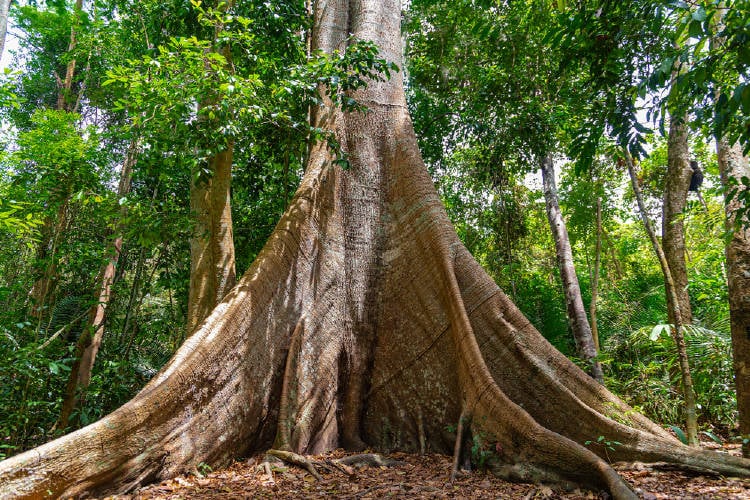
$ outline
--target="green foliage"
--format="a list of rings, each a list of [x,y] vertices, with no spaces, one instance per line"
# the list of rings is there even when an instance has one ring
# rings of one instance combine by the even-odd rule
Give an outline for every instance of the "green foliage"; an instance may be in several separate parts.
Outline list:
[[[682,410],[678,361],[668,333],[669,325],[658,325],[611,336],[605,347],[609,370],[608,386],[625,397],[630,403],[641,407],[646,414],[657,421],[675,425],[682,421]],[[693,325],[684,328],[699,413],[699,421],[706,426],[717,426],[725,430],[731,428],[736,417],[736,408],[732,382],[731,341],[728,333],[720,332]]]
[[[588,440],[584,442],[585,446],[602,450],[607,458],[607,460],[611,462],[609,455],[609,451],[616,451],[617,447],[622,445],[622,443],[618,441],[607,439],[604,435],[599,435],[596,440]]]
[[[42,222],[33,212],[29,211],[29,204],[25,202],[20,202],[8,199],[4,197],[0,197],[0,231],[8,232],[22,238],[27,237],[27,244],[31,245],[37,239],[38,229]],[[25,216],[20,215],[25,212]]]

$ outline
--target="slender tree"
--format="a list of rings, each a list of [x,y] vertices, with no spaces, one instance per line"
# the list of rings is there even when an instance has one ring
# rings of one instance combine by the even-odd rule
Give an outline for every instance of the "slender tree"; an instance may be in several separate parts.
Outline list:
[[[4,50],[5,43],[7,32],[7,28],[9,12],[11,0],[0,0],[0,57],[2,57]]]
[[[589,312],[592,336],[595,348],[598,353],[600,346],[597,316],[597,305],[601,267],[602,257],[602,240],[603,236],[602,213],[602,201],[601,196],[597,196],[596,200],[595,219],[595,237],[594,264],[591,273],[591,296],[589,308]]]
[[[667,170],[664,186],[662,228],[662,245],[674,283],[683,325],[692,324],[692,309],[688,289],[688,277],[687,273],[684,222],[685,211],[692,174],[689,152],[687,114],[672,112],[670,118],[667,151]],[[671,294],[667,293],[666,298],[669,321],[674,325],[675,317]],[[676,61],[672,76],[672,86],[676,77],[682,70],[682,65]]]
[[[684,222],[685,210],[687,203],[688,190],[692,176],[689,157],[687,124],[685,118],[673,117],[670,123],[668,143],[668,160],[666,176],[664,186],[662,232],[662,242],[663,248],[675,287],[675,293],[679,302],[679,307],[683,326],[692,324],[692,311],[688,289],[688,277],[687,273]],[[672,295],[667,293],[667,308],[670,323],[675,324],[675,316]]]
[[[554,175],[554,165],[552,157],[548,155],[541,161],[541,168],[547,215],[555,244],[557,259],[564,291],[568,319],[575,341],[577,355],[587,363],[590,373],[598,382],[603,383],[603,374],[601,365],[596,358],[597,350],[589,321],[586,315],[580,288],[574,265],[572,249],[566,226],[560,209]]]
[[[313,146],[304,180],[262,252],[240,281],[167,364],[135,398],[105,418],[77,432],[0,463],[0,495],[24,496],[94,494],[125,490],[193,468],[202,462],[218,467],[239,456],[273,445],[313,454],[345,444],[351,447],[386,442],[404,449],[415,449],[423,442],[433,450],[461,452],[462,435],[445,434],[449,422],[480,437],[496,454],[490,468],[503,477],[526,481],[569,481],[610,491],[615,498],[638,498],[607,462],[611,460],[666,461],[694,469],[744,476],[750,475],[750,460],[686,447],[603,388],[545,341],[460,244],[420,157],[405,100],[402,78],[385,82],[374,82],[348,96],[368,106],[368,113],[344,112],[328,104],[313,112],[313,124],[334,131],[342,150],[336,155],[323,143]],[[330,53],[360,38],[376,42],[387,60],[401,63],[400,6],[397,0],[320,1],[316,3],[312,47]],[[599,435],[621,443],[614,451],[585,445]]]
[[[692,446],[698,446],[697,431],[697,415],[694,389],[692,380],[684,337],[684,325],[677,290],[666,255],[659,242],[656,233],[649,218],[643,198],[632,158],[626,150],[626,163],[631,181],[631,185],[635,195],[643,223],[661,267],[665,279],[666,291],[671,298],[674,322],[670,332],[675,342],[677,351],[682,383],[683,395],[685,403],[686,433],[688,444]]]
[[[123,243],[122,229],[118,227],[111,243],[105,251],[106,260],[101,269],[98,278],[98,286],[94,303],[89,309],[88,320],[76,343],[75,358],[67,382],[61,410],[55,428],[63,429],[67,427],[72,413],[79,401],[79,396],[86,391],[90,383],[95,360],[103,339],[105,317],[112,293],[112,286]],[[133,170],[138,152],[138,138],[132,138],[123,162],[118,186],[117,195],[118,201],[130,193]],[[121,218],[127,215],[127,205],[122,205],[120,212]]]

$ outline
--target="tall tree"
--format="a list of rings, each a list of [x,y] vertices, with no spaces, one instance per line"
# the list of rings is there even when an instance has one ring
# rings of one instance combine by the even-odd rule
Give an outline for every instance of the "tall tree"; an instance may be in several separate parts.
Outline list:
[[[344,112],[328,104],[313,113],[313,124],[334,131],[342,150],[336,156],[324,142],[313,146],[304,180],[265,248],[241,280],[159,374],[129,403],[87,428],[0,463],[0,495],[67,495],[121,491],[206,463],[215,466],[275,443],[299,452],[320,452],[344,444],[355,447],[387,442],[409,450],[422,441],[435,450],[460,452],[463,436],[446,435],[444,426],[460,422],[496,452],[492,471],[507,478],[526,481],[570,481],[610,491],[615,498],[637,498],[609,464],[609,460],[666,461],[695,469],[750,476],[750,460],[686,447],[603,388],[546,342],[479,266],[457,239],[422,161],[407,110],[401,77],[346,94],[369,107],[368,113]],[[360,39],[376,41],[387,60],[401,63],[400,8],[398,0],[322,0],[316,4],[312,46],[330,53]],[[621,443],[614,451],[585,445],[599,435]]]
[[[42,237],[37,248],[37,259],[40,270],[39,276],[35,282],[30,293],[33,300],[31,314],[41,319],[53,293],[58,280],[57,272],[58,246],[69,224],[69,210],[70,198],[73,194],[72,185],[62,183],[55,189],[60,192],[57,213],[46,217],[42,231]],[[76,66],[76,58],[74,53],[78,42],[77,21],[80,17],[83,5],[83,0],[76,0],[72,14],[72,22],[70,30],[70,36],[66,54],[68,61],[65,67],[64,79],[56,71],[54,75],[57,85],[57,91],[56,110],[62,112],[73,112],[77,106],[78,98],[72,91]]]
[[[668,161],[664,187],[662,227],[662,244],[675,288],[675,293],[679,302],[679,308],[683,325],[688,325],[692,323],[692,311],[688,289],[684,221],[684,214],[687,203],[688,190],[692,176],[692,170],[690,163],[688,144],[688,132],[686,117],[672,116],[669,129],[668,146]],[[675,316],[672,295],[667,293],[667,309],[670,323],[675,324]]]
[[[557,258],[565,297],[567,314],[576,345],[576,352],[587,364],[591,374],[598,382],[604,383],[601,363],[596,359],[597,351],[591,327],[587,317],[574,264],[571,243],[559,204],[555,179],[553,158],[549,154],[541,161],[541,167],[547,216],[555,244]]]
[[[191,267],[187,319],[187,334],[192,333],[236,283],[235,256],[232,221],[231,198],[232,165],[234,156],[234,142],[231,138],[224,144],[218,144],[219,150],[210,155],[207,161],[207,175],[200,175],[200,170],[191,174],[190,206],[195,222],[194,233],[191,239]],[[206,58],[219,53],[225,64],[225,69],[231,74],[232,61],[231,56],[231,47],[226,43],[220,43],[219,38],[224,28],[220,23],[215,25],[212,45],[206,52]],[[203,108],[216,106],[220,98],[214,95],[205,97],[201,104]],[[220,3],[219,11],[224,13],[233,7],[234,1]]]
[[[684,323],[682,319],[681,305],[678,296],[677,289],[666,254],[659,243],[658,238],[649,217],[642,195],[633,160],[626,150],[625,159],[631,181],[631,185],[635,195],[644,226],[660,265],[665,281],[666,292],[671,299],[674,322],[670,330],[676,346],[681,377],[683,394],[685,405],[686,433],[688,444],[692,446],[698,446],[697,429],[697,416],[695,395],[684,336]]]
[[[750,301],[750,229],[736,221],[738,210],[742,207],[742,203],[738,201],[737,190],[746,190],[742,180],[750,177],[750,167],[738,143],[730,145],[728,139],[717,140],[718,160],[722,183],[725,187],[727,228],[731,235],[726,247],[726,258],[733,356],[737,403],[739,414],[739,428],[743,441],[743,456],[750,457],[750,309],[748,305]]]

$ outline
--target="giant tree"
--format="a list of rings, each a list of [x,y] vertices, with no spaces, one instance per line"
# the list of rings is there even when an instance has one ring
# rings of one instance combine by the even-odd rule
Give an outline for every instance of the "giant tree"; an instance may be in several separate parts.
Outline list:
[[[123,491],[207,463],[215,466],[271,445],[311,454],[344,445],[350,448],[387,443],[403,449],[416,449],[421,440],[434,451],[460,451],[464,436],[447,433],[446,426],[455,423],[494,450],[493,471],[507,478],[530,481],[573,482],[610,491],[617,498],[637,498],[606,460],[665,461],[696,469],[743,476],[750,475],[750,461],[727,455],[687,448],[594,381],[545,341],[460,244],[420,157],[406,105],[401,77],[355,91],[349,96],[368,107],[368,112],[343,112],[327,103],[313,111],[313,124],[334,131],[342,149],[334,154],[325,142],[314,145],[302,183],[263,251],[235,287],[175,355],[135,398],[97,423],[0,463],[0,495],[34,496]],[[358,38],[377,42],[385,59],[401,63],[400,6],[396,0],[318,1],[316,4],[312,46],[328,52],[344,48]],[[584,444],[600,436],[622,443],[613,452]]]

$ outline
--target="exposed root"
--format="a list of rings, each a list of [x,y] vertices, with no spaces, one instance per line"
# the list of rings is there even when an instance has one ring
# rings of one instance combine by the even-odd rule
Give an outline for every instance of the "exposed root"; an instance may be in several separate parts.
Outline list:
[[[350,479],[354,480],[356,477],[356,473],[353,468],[347,465],[336,459],[326,460],[325,464],[330,470],[336,469],[342,472],[347,475]]]
[[[470,422],[470,416],[466,409],[464,408],[461,413],[457,426],[456,437],[454,448],[453,461],[450,481],[454,481],[459,474],[459,470],[465,432],[466,432],[466,428]]]
[[[267,483],[270,485],[275,485],[275,481],[272,469],[271,468],[270,464],[267,460],[263,462],[263,467],[266,474],[268,478]]]
[[[379,454],[365,453],[367,454],[360,454],[348,456],[336,461],[345,465],[358,467],[362,466],[385,467],[390,467],[404,465],[405,462],[385,457]]]
[[[426,455],[426,439],[423,414],[421,408],[418,410],[417,421],[417,425],[419,444],[419,449],[420,455]]]
[[[286,462],[300,467],[306,470],[318,481],[322,481],[322,477],[318,472],[312,462],[303,456],[295,453],[281,450],[270,449],[265,452],[269,455],[279,458]]]
[[[291,447],[290,393],[296,376],[297,361],[304,329],[303,324],[303,318],[299,319],[291,336],[284,372],[282,383],[282,389],[279,406],[279,415],[276,438],[274,443],[275,449],[290,451]]]

